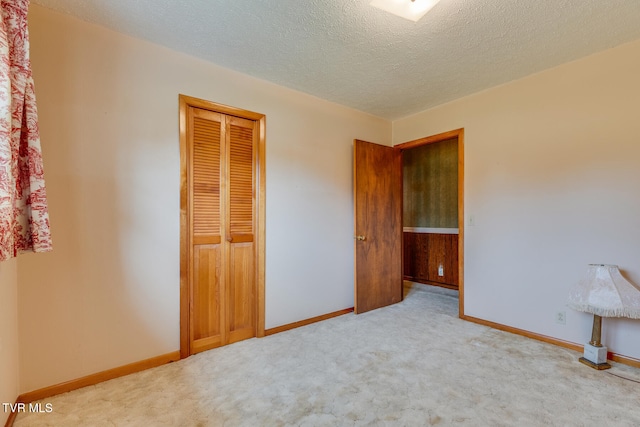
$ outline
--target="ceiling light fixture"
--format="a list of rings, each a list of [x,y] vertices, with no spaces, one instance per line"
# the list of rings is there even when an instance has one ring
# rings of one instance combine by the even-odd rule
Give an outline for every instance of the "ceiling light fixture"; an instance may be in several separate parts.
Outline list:
[[[373,0],[369,5],[393,14],[412,21],[416,22],[420,19],[433,7],[440,1],[438,0]]]

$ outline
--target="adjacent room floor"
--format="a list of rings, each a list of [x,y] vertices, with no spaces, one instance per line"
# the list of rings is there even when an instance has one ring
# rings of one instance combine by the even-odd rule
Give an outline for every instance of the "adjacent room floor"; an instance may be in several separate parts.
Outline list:
[[[609,371],[597,371],[580,364],[576,352],[457,319],[457,292],[408,282],[406,299],[401,303],[360,315],[350,314],[260,339],[253,339],[205,352],[181,361],[47,399],[53,408],[53,413],[19,414],[15,427],[48,425],[55,426],[334,426],[388,425],[399,426],[447,425],[492,426],[640,426],[640,408],[638,401],[640,370],[617,364]]]

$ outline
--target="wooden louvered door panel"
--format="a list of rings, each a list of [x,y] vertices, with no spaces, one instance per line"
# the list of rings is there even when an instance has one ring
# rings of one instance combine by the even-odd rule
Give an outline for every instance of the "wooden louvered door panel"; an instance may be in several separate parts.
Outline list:
[[[223,251],[222,238],[224,218],[223,201],[221,197],[223,181],[222,177],[224,130],[224,116],[207,110],[191,108],[188,118],[191,138],[190,163],[191,194],[190,209],[192,263],[191,274],[192,293],[191,316],[191,347],[193,353],[222,345],[227,339],[221,320],[225,317],[224,297],[225,293],[224,284],[225,266],[223,262]]]
[[[197,108],[190,107],[188,114],[189,168],[190,253],[190,287],[191,291],[190,316],[190,348],[192,354],[255,336],[255,249],[254,245],[255,191],[255,122]]]
[[[249,120],[228,116],[227,129],[229,165],[228,179],[229,187],[229,211],[228,238],[230,246],[229,251],[229,321],[230,343],[249,338],[255,336],[255,262],[254,226],[255,184],[254,173],[256,137],[255,122]]]

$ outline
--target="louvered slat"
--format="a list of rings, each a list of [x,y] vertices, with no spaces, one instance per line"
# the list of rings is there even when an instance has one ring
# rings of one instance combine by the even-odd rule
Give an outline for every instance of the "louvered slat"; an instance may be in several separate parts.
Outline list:
[[[230,168],[229,172],[230,196],[230,230],[231,234],[253,234],[253,228],[253,129],[237,126],[232,124],[230,127]]]
[[[221,122],[209,120],[194,116],[193,159],[193,215],[192,222],[194,235],[220,235],[220,154]]]

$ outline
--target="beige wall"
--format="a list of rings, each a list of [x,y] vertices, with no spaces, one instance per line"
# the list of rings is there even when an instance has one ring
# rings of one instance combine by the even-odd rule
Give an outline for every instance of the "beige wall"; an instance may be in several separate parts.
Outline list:
[[[17,259],[0,262],[0,403],[14,403],[19,393],[19,347],[17,301]],[[0,405],[0,425],[4,425],[9,414]]]
[[[565,306],[569,287],[582,277],[588,263],[611,263],[619,265],[625,275],[640,286],[640,123],[638,102],[640,98],[640,45],[637,41],[393,122],[394,144],[458,128],[465,128],[465,221],[472,215],[476,225],[465,227],[465,314],[582,344],[590,337],[591,316],[573,311]],[[603,339],[612,351],[640,359],[640,322],[631,320],[605,319]],[[566,325],[558,325],[554,320],[557,311],[566,311]]]
[[[21,340],[21,393],[179,349],[179,180],[178,97],[180,93],[267,114],[267,185],[266,324],[269,328],[353,306],[351,156],[354,137],[391,145],[390,122],[256,79],[32,5],[30,13],[31,51],[38,103],[54,248],[52,253],[19,259],[19,313]]]
[[[18,378],[16,340],[20,340],[20,392],[25,392],[178,349],[179,213],[178,93],[182,93],[267,114],[267,328],[350,307],[353,303],[351,156],[354,137],[390,145],[392,132],[389,122],[271,84],[32,5],[30,13],[31,45],[55,250],[49,254],[21,257],[16,264],[0,263],[2,322],[12,325],[1,333],[0,373],[13,373],[13,381],[1,382],[1,399],[15,399]],[[640,45],[639,41],[393,122],[393,142],[397,143],[461,127],[466,128],[465,185],[466,220],[472,214],[477,225],[466,228],[466,312],[470,315],[575,342],[584,342],[589,336],[590,318],[564,307],[568,287],[580,278],[588,262],[617,263],[634,283],[640,283],[640,226],[640,203],[633,183],[640,182],[640,124],[635,103],[640,97]],[[605,320],[605,343],[619,353],[640,358],[640,334],[633,320]],[[567,311],[567,325],[553,323],[556,311]]]

